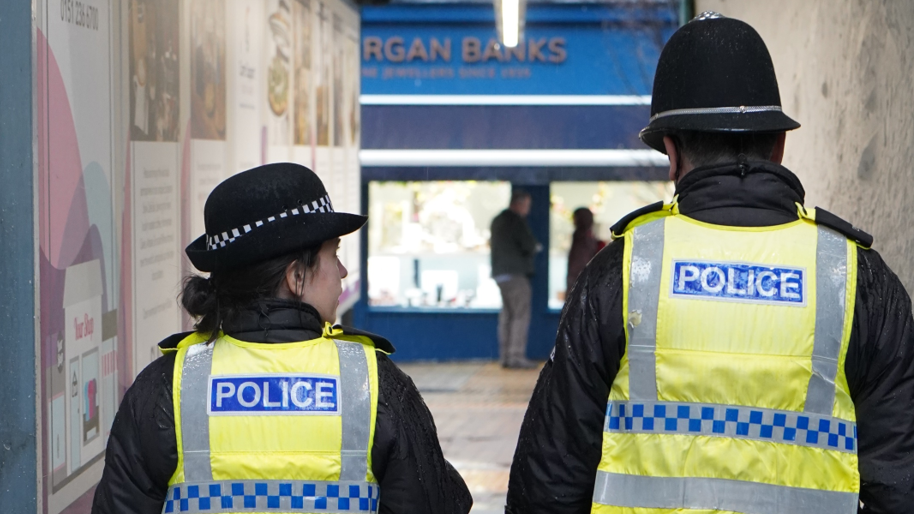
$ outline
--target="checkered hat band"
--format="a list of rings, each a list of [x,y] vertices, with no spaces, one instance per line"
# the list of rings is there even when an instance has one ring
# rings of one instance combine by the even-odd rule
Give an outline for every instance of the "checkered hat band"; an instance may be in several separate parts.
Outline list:
[[[727,405],[669,402],[622,401],[608,403],[604,429],[608,433],[641,433],[723,437],[744,439],[812,447],[855,454],[857,450],[857,430],[854,422],[828,416],[800,412]]]
[[[273,216],[260,220],[214,235],[207,234],[207,250],[214,250],[223,248],[237,239],[254,230],[280,219],[306,214],[319,213],[330,213],[335,212],[328,194],[325,196],[309,203],[292,208]]]
[[[378,484],[369,482],[333,482],[278,480],[228,480],[208,482],[176,484],[169,487],[162,513],[230,513],[251,512],[304,513],[366,513],[373,514],[377,512],[380,490]]]

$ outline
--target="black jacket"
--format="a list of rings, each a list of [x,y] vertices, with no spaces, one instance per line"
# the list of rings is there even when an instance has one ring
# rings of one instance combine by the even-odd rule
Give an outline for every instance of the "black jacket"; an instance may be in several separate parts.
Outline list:
[[[507,208],[492,220],[491,227],[491,271],[493,277],[506,274],[525,276],[532,276],[534,272],[534,260],[538,243],[533,234],[525,218]]]
[[[387,514],[440,513],[467,514],[472,504],[472,498],[462,478],[444,458],[440,448],[433,419],[414,384],[383,352],[377,352],[379,386],[378,405],[374,442],[371,452],[373,472],[379,483],[382,494],[378,512]],[[92,514],[161,514],[168,483],[177,466],[172,389],[175,353],[171,352],[153,362],[143,370],[126,393],[114,421],[106,452],[104,473],[96,490],[92,510]],[[251,342],[276,343],[310,340],[321,336],[322,328],[317,312],[309,305],[294,301],[268,300],[249,310],[234,323],[223,327],[225,332],[238,339]],[[380,337],[345,328],[346,333],[371,336],[379,349],[394,351],[389,342]],[[163,347],[175,347],[186,334],[177,334],[159,344]]]
[[[507,513],[581,514],[590,512],[596,470],[601,457],[604,416],[610,390],[626,348],[622,309],[622,269],[624,240],[618,239],[598,254],[582,273],[565,302],[552,358],[542,371],[524,420],[510,475]],[[901,514],[911,512],[914,504],[914,336],[910,298],[897,277],[874,250],[858,249],[856,302],[845,371],[857,414],[861,513]],[[781,166],[754,162],[745,174],[736,164],[696,169],[681,179],[678,189],[680,213],[707,223],[735,226],[771,226],[797,220],[796,202],[803,202],[804,191],[797,177]]]

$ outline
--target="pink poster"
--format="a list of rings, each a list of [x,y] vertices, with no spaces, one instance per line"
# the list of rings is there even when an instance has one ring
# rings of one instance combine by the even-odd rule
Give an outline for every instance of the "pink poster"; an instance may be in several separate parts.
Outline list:
[[[39,225],[41,392],[42,417],[44,512],[55,514],[75,503],[84,502],[101,473],[105,444],[123,388],[118,378],[118,356],[123,353],[125,341],[119,337],[121,261],[118,233],[121,229],[119,179],[114,170],[112,116],[112,64],[110,60],[110,4],[104,1],[82,3],[78,11],[64,2],[47,3],[47,25],[36,30],[38,55]]]

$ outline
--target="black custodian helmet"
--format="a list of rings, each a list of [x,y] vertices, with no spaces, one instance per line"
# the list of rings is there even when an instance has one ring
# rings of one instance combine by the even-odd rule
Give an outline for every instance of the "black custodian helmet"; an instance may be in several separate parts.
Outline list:
[[[653,86],[650,124],[639,133],[641,140],[649,146],[664,153],[663,136],[677,131],[778,133],[798,128],[800,124],[783,113],[776,76],[771,57],[763,40],[751,26],[739,20],[728,18],[714,12],[704,12],[677,30],[663,48],[659,60]]]

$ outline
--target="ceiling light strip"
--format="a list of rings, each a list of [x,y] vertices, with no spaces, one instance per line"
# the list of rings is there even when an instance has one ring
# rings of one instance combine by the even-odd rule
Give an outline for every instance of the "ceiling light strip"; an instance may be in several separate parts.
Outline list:
[[[465,105],[469,106],[478,105],[641,105],[648,106],[651,102],[651,95],[396,95],[364,94],[360,96],[360,105]]]
[[[383,167],[478,167],[483,166],[498,167],[653,167],[669,165],[667,157],[653,150],[628,149],[598,150],[559,149],[539,150],[513,149],[493,150],[385,150],[369,149],[358,152],[362,166]]]

